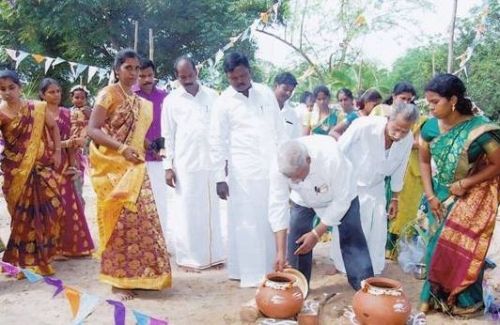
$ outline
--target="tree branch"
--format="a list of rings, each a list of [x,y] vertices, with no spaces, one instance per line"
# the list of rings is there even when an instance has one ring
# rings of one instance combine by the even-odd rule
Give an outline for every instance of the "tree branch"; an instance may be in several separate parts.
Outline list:
[[[293,44],[272,33],[259,29],[255,29],[259,32],[274,38],[280,41],[290,47],[295,51],[302,56],[305,61],[312,67],[322,82],[323,80],[324,82],[324,77],[322,72],[321,72],[316,64],[308,57],[306,53],[299,48],[297,47]]]

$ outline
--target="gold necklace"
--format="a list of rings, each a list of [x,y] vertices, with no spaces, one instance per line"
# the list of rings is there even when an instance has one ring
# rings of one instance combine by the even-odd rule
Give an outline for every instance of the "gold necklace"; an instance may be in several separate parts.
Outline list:
[[[126,100],[133,100],[134,98],[134,94],[130,95],[125,91],[120,82],[118,82],[118,85],[121,90],[122,91],[124,95]]]
[[[24,104],[22,100],[20,100],[19,104],[16,108],[12,109],[9,105],[10,104],[6,103],[6,110],[10,116],[15,116],[19,115]]]

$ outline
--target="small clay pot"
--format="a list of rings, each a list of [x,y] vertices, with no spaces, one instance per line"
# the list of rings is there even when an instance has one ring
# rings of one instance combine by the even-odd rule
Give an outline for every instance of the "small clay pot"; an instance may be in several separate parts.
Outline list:
[[[299,313],[302,308],[304,300],[303,294],[301,290],[297,285],[297,279],[293,275],[281,272],[274,272],[266,275],[265,279],[258,289],[255,297],[258,308],[267,317],[282,319],[294,316]]]
[[[361,289],[353,296],[353,309],[357,319],[361,325],[377,325],[381,324],[388,325],[404,325],[411,313],[411,306],[407,298],[402,289],[401,283],[391,279],[379,277],[374,277],[363,280],[361,284]]]

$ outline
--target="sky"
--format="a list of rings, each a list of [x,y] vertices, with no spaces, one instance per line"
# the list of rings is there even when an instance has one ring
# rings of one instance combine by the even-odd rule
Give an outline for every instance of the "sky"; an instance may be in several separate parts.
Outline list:
[[[385,67],[390,68],[397,58],[401,57],[408,49],[423,45],[428,36],[441,34],[446,36],[451,20],[452,0],[439,0],[433,2],[433,10],[428,10],[412,11],[411,16],[421,23],[417,26],[407,26],[407,30],[400,28],[394,28],[390,30],[376,33],[363,38],[361,46],[364,57]],[[289,47],[274,39],[266,35],[256,32],[255,38],[258,45],[257,57],[283,68],[291,67],[294,63],[290,61],[290,55],[294,52]],[[466,17],[472,7],[480,5],[484,0],[458,0],[457,17]],[[332,4],[335,0],[325,0],[325,5]],[[316,40],[310,40],[314,44]]]

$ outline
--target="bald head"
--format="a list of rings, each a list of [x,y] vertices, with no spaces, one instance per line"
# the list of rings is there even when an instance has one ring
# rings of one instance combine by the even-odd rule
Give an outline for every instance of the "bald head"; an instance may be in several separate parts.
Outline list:
[[[193,59],[186,56],[182,56],[177,59],[174,65],[175,74],[177,79],[182,86],[183,87],[190,92],[193,90],[193,87],[197,89],[198,85],[197,78],[198,80],[198,73]]]

